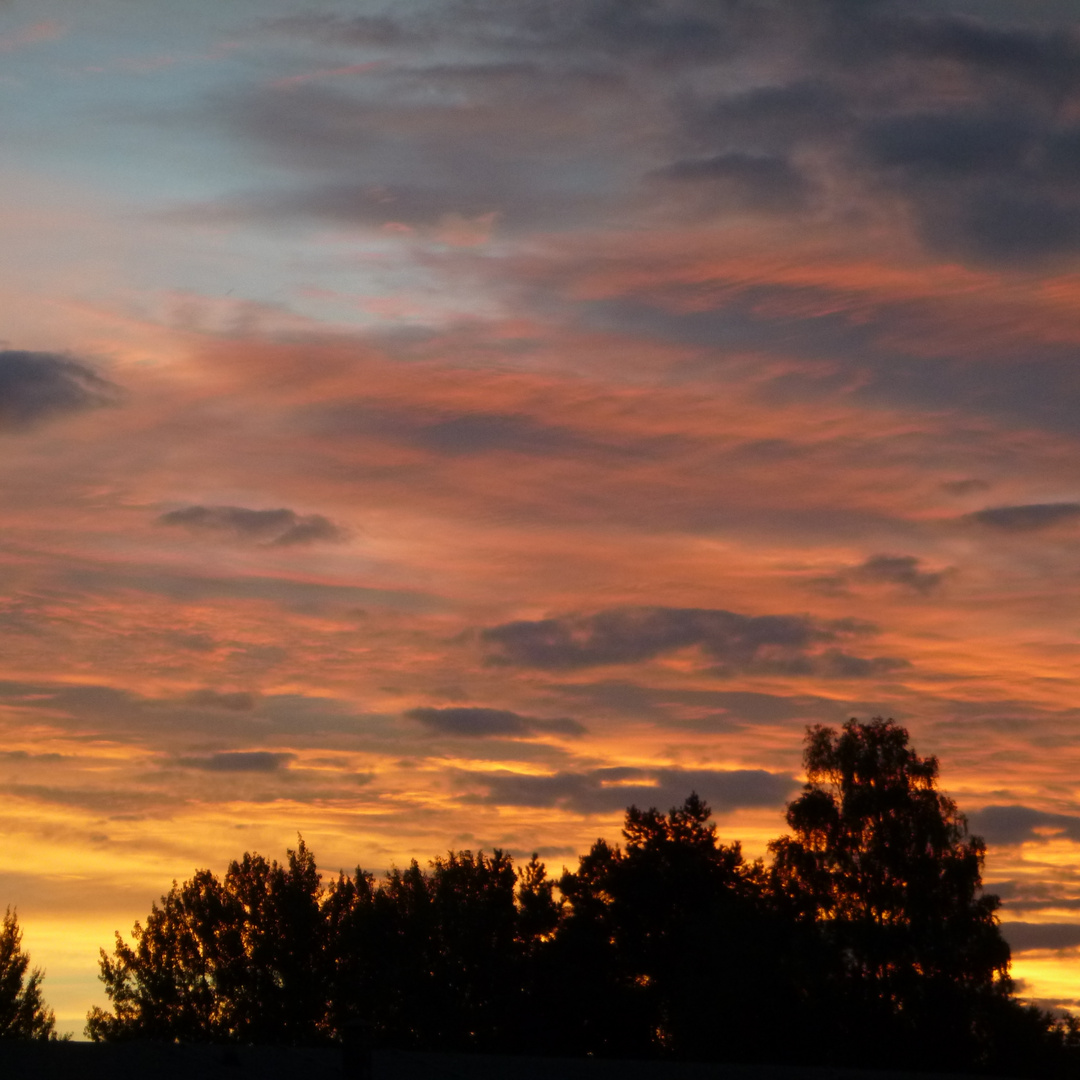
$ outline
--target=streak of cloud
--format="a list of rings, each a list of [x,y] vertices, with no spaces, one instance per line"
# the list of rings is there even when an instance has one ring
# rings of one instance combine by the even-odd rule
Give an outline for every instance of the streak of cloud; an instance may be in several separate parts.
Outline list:
[[[1005,532],[1035,532],[1076,520],[1080,515],[1080,503],[1070,502],[1059,502],[1010,506],[991,507],[968,515],[968,520],[980,525]]]
[[[725,812],[742,807],[777,806],[798,787],[792,777],[763,770],[715,770],[649,769],[626,767],[609,767],[585,772],[566,772],[545,776],[504,773],[473,773],[460,778],[463,784],[484,789],[484,793],[470,797],[473,801],[502,806],[535,807],[559,807],[581,815],[611,813],[632,804],[663,809],[680,803],[693,791],[697,791],[716,811]]]
[[[227,751],[204,756],[189,756],[176,758],[176,763],[184,768],[212,772],[273,773],[287,767],[295,756],[289,753],[277,753],[265,751]]]
[[[472,738],[484,738],[492,736],[526,737],[544,734],[567,736],[582,736],[587,732],[583,724],[569,718],[543,719],[519,714],[513,711],[479,707],[451,707],[443,708],[419,707],[405,711],[406,718],[417,721],[433,732],[439,734]]]
[[[902,661],[891,658],[863,659],[824,645],[843,639],[869,635],[874,627],[852,619],[823,623],[803,616],[785,615],[749,616],[723,610],[660,608],[617,608],[587,616],[566,616],[534,621],[520,620],[482,630],[481,639],[489,648],[492,663],[561,670],[642,662],[687,648],[698,648],[723,671],[815,672],[826,677],[859,677],[904,666]]]
[[[237,539],[254,540],[278,547],[284,547],[321,542],[340,542],[346,538],[345,531],[322,515],[299,515],[288,508],[255,510],[242,507],[193,505],[164,513],[157,519],[159,524],[183,528],[195,533],[225,534]]]

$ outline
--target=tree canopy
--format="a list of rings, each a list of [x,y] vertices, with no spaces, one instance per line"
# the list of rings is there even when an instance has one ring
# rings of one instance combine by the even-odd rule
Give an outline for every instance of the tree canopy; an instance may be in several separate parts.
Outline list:
[[[807,782],[801,795],[788,805],[786,817],[793,832],[771,843],[776,888],[801,917],[816,920],[834,962],[827,989],[849,1023],[844,1045],[857,1057],[860,1044],[882,1046],[891,1039],[893,1060],[911,1062],[913,1052],[932,1056],[937,1066],[960,1065],[979,1053],[977,1029],[996,1016],[995,1000],[1007,998],[1013,987],[1008,975],[1010,953],[997,922],[998,897],[981,893],[985,845],[971,834],[955,803],[937,789],[938,761],[915,753],[902,726],[879,718],[865,724],[851,719],[839,732],[821,725],[808,730],[804,760]],[[960,1032],[966,1033],[968,1045],[961,1045]]]
[[[43,972],[38,968],[30,969],[30,957],[22,948],[22,932],[18,925],[16,912],[9,907],[5,912],[0,930],[0,1039],[46,1040],[56,1038],[54,1013],[45,1005],[42,994]]]
[[[86,1029],[92,1039],[313,1043],[343,1040],[364,1029],[376,1045],[409,1049],[683,1058],[1052,1075],[1074,1072],[1080,1061],[1080,1028],[1016,1001],[995,898],[981,892],[985,849],[951,799],[938,790],[938,761],[915,753],[905,729],[888,719],[807,730],[804,791],[786,807],[790,832],[771,843],[772,863],[747,862],[738,843],[721,843],[708,806],[694,793],[672,810],[628,808],[620,845],[599,838],[574,868],[553,879],[536,856],[519,868],[505,852],[450,851],[423,868],[415,861],[380,878],[360,869],[324,882],[303,840],[282,865],[247,853],[220,880],[207,869],[171,889],[126,942],[118,933],[112,954],[101,952],[101,976],[112,1007],[92,1010]]]

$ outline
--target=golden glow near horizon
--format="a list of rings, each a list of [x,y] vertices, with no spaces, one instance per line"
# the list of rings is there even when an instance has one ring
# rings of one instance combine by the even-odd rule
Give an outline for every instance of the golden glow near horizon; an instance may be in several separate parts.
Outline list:
[[[602,835],[615,841],[627,803],[675,804],[694,788],[714,807],[721,836],[763,856],[798,785],[805,726],[885,714],[903,723],[988,845],[985,881],[1001,894],[1025,996],[1065,1008],[1080,1004],[1074,925],[1080,922],[1080,625],[1077,348],[1080,344],[1080,55],[1056,5],[878,5],[845,27],[833,8],[786,0],[749,22],[706,0],[621,6],[582,0],[565,27],[528,24],[513,4],[339,5],[326,0],[193,0],[181,6],[15,0],[0,6],[0,86],[13,103],[4,122],[0,263],[0,908],[13,903],[63,1029],[76,1030],[98,993],[95,956],[177,880],[254,850],[278,859],[302,832],[325,873],[427,860],[454,847],[537,851],[556,872]],[[1020,42],[1006,64],[994,34]]]

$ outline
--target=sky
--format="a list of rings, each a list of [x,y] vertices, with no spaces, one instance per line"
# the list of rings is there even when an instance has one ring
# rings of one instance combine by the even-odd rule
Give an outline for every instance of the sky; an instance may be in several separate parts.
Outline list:
[[[556,874],[601,835],[615,840],[626,805],[671,807],[695,789],[713,806],[721,838],[763,856],[800,784],[805,727],[884,715],[903,723],[988,846],[984,879],[998,895],[1022,994],[1045,1005],[1080,1007],[1080,18],[1076,0],[418,0],[406,4],[281,0],[0,0],[0,795],[0,905],[13,904],[61,1029],[80,1032],[88,1006],[104,1003],[95,959],[176,880],[254,850],[280,859],[301,833],[325,871],[386,868],[460,848],[538,852]]]

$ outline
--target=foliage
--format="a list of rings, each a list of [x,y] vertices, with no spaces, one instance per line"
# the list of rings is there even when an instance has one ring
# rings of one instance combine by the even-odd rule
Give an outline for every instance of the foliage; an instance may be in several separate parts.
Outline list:
[[[164,896],[128,943],[118,935],[112,955],[101,954],[101,974],[112,1008],[92,1010],[86,1027],[91,1038],[308,1043],[365,1038],[380,1046],[416,1049],[725,1060],[993,1072],[1037,1076],[1065,1075],[1080,1065],[1080,1026],[1016,1002],[1008,975],[1009,955],[995,913],[999,901],[980,890],[984,850],[953,802],[937,790],[938,762],[915,753],[903,728],[887,719],[807,731],[805,790],[786,808],[790,833],[772,843],[773,865],[745,862],[739,843],[720,843],[707,805],[694,794],[669,812],[628,808],[620,846],[601,839],[555,882],[536,856],[518,869],[505,852],[450,851],[423,870],[416,861],[379,879],[359,868],[324,884],[302,839],[283,866],[248,853],[219,880],[205,869]]]
[[[934,757],[921,758],[908,744],[908,731],[890,720],[876,719],[864,724],[851,719],[840,732],[820,726],[809,729],[804,759],[807,781],[802,794],[787,807],[787,821],[794,833],[772,842],[776,888],[802,917],[817,920],[833,962],[830,983],[823,988],[834,997],[833,1010],[847,1022],[837,1043],[853,1061],[889,1046],[893,1061],[918,1066],[928,1056],[940,1068],[978,1065],[988,1040],[983,1029],[998,1012],[992,1001],[1010,994],[1008,946],[1001,936],[995,914],[998,898],[980,893],[985,848],[980,838],[969,836],[966,822],[953,801],[937,790],[938,762]]]
[[[784,934],[769,910],[763,867],[745,863],[739,844],[719,844],[708,806],[693,793],[682,806],[663,813],[631,807],[627,812],[621,849],[599,839],[574,873],[565,872],[559,885],[567,906],[557,941],[567,1015],[566,1028],[577,1028],[571,1048],[578,1052],[657,1054],[697,1058],[714,1056],[718,1028],[728,1027],[738,1041],[725,1043],[732,1058],[740,1056],[740,1045],[749,1049],[775,1025],[760,1003],[772,990],[783,995],[776,979],[776,952]]]
[[[54,1013],[45,1005],[42,995],[43,972],[37,968],[29,970],[30,957],[21,949],[22,933],[18,925],[16,912],[9,907],[5,913],[0,931],[0,1039],[43,1040],[56,1039]]]
[[[152,909],[145,927],[136,922],[130,945],[117,933],[113,957],[101,950],[101,977],[114,1009],[110,1014],[96,1007],[88,1016],[87,1033],[93,1040],[139,1038],[188,1041],[315,1042],[327,1036],[322,1030],[324,989],[321,968],[324,939],[320,880],[313,857],[301,840],[296,851],[289,851],[287,867],[250,853],[230,865],[222,883],[208,870],[198,871],[190,881],[174,886]]]

